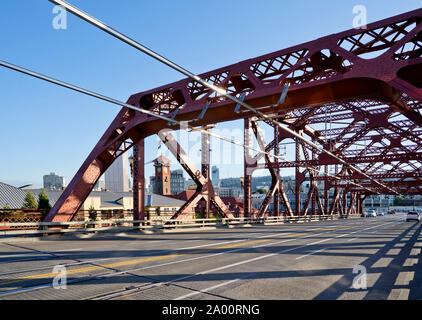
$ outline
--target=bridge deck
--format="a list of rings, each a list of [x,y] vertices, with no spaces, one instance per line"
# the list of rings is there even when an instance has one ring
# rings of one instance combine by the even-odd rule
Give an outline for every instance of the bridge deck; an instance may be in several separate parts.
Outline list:
[[[0,299],[142,299],[320,299],[420,299],[422,295],[422,279],[420,253],[422,245],[421,224],[406,222],[403,213],[382,217],[268,226],[254,226],[249,228],[217,229],[197,232],[170,233],[149,235],[137,234],[95,236],[86,240],[68,237],[31,242],[0,243]],[[67,270],[67,289],[52,289],[53,266],[64,265]],[[367,290],[357,290],[352,287],[353,280],[358,274],[353,274],[353,268],[362,264],[367,270]]]

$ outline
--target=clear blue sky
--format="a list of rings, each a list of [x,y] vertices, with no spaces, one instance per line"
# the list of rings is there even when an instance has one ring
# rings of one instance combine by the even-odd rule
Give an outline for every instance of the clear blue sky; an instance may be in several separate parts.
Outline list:
[[[367,7],[368,21],[372,22],[418,8],[422,5],[420,0],[335,1],[229,0],[198,1],[190,0],[147,1],[142,0],[71,0],[70,2],[195,73],[200,73],[327,35],[352,28],[353,15],[352,8],[360,3]],[[53,5],[46,0],[1,0],[0,5],[0,28],[1,42],[0,59],[28,68],[124,101],[132,94],[181,79],[181,75],[69,14],[66,30],[55,30],[52,26],[54,15],[52,11]],[[1,148],[0,165],[0,181],[16,185],[31,183],[41,187],[43,175],[53,171],[66,177],[68,183],[98,140],[119,111],[119,107],[4,69],[0,69],[0,144]],[[240,164],[220,165],[220,177],[241,176],[244,170]],[[154,136],[146,140],[147,162],[157,155],[157,141]],[[240,128],[243,122],[238,121],[221,125],[217,128],[230,130]],[[152,174],[152,166],[148,165],[146,177]]]

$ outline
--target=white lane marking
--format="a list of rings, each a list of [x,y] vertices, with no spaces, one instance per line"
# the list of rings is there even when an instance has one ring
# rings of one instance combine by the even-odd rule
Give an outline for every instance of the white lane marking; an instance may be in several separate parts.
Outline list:
[[[47,266],[43,266],[29,269],[25,269],[0,273],[0,276],[29,272],[34,271],[49,269],[51,269],[55,267],[55,265],[51,265]],[[85,264],[89,264],[95,262],[108,260],[125,258],[123,257],[118,258],[114,257],[109,257],[107,258],[102,258],[91,260],[77,262],[65,264],[60,264],[66,267],[76,266],[78,265]]]
[[[100,275],[97,277],[106,277],[111,276],[137,271],[158,267],[179,263],[201,259],[209,257],[241,251],[252,248],[256,248],[256,246],[251,247],[240,248],[214,254],[186,259],[170,262],[149,266],[122,271],[119,272]],[[216,268],[206,271],[187,276],[181,278],[166,282],[162,282],[156,285],[165,284],[181,280],[192,277],[198,275],[221,270],[243,264],[267,258],[268,257],[295,250],[299,248],[305,247],[310,244],[300,246],[296,247],[280,251],[280,252],[268,254],[260,257],[253,258]],[[332,230],[318,234],[314,234],[293,238],[280,241],[269,244],[282,243],[312,237],[317,235],[329,233],[333,231]],[[379,225],[372,227],[371,228],[379,226]],[[356,231],[355,233],[360,231]]]
[[[54,259],[54,256],[45,255],[40,257],[37,254],[37,257],[30,257],[19,259],[11,260],[1,261],[0,264],[13,263],[20,262],[31,261],[35,261],[50,260]]]
[[[327,233],[331,232],[329,231],[327,232],[326,232],[304,236],[278,241],[265,244],[257,245],[250,247],[253,248],[259,248],[283,243],[295,240],[309,238],[309,237],[313,237]]]
[[[209,239],[202,237],[193,237],[195,238],[177,239],[177,238],[170,240],[166,240],[162,241],[158,240],[149,241],[143,244],[149,243],[153,243],[152,245],[148,245],[148,247],[151,247],[160,246],[164,243],[180,241],[190,241],[194,242],[199,241],[209,241]],[[262,233],[255,233],[252,232],[244,234],[247,235],[259,235],[264,233],[260,232]],[[233,239],[237,237],[235,236],[231,237],[229,237],[229,239],[231,238]],[[142,247],[144,249],[148,249],[143,247]]]
[[[32,249],[32,248],[25,254],[21,254],[5,256],[3,256],[8,258],[13,257],[24,257],[21,259],[9,260],[1,261],[0,264],[11,263],[29,261],[37,261],[54,259],[57,255],[63,252],[71,252],[79,250],[83,248],[71,249],[67,249],[52,251],[41,251],[37,249]],[[45,255],[41,257],[38,256],[41,255]],[[2,257],[1,255],[0,258]]]
[[[52,253],[57,252],[69,252],[85,250],[84,248],[73,248],[69,249],[66,249],[51,251]]]
[[[82,248],[67,249],[52,251],[43,251],[36,249],[34,249],[39,251],[38,254],[42,253],[43,254],[54,254],[55,252],[76,251],[87,251],[94,247],[86,247]],[[150,240],[141,244],[143,245],[152,243],[153,244],[146,247],[150,247],[159,246],[165,243],[177,241],[181,241],[177,238],[173,238],[175,239],[161,241],[159,240]],[[291,230],[292,228],[296,229],[296,227],[291,226],[287,226],[282,229],[276,229],[271,232],[277,232],[276,234],[265,235],[261,237],[255,237],[260,238],[270,237],[278,234],[278,232],[288,231],[293,231],[286,234],[290,234],[294,231],[295,233],[298,230]],[[341,225],[345,225],[344,224],[339,224],[325,225],[320,227],[315,226],[302,231],[314,231],[325,228],[329,227],[333,227]],[[20,256],[24,256],[28,257],[28,254],[21,253],[23,254],[17,254],[0,256],[0,258],[16,257]],[[208,240],[208,239],[201,237],[194,237],[188,238],[183,240],[195,241]],[[245,236],[254,235],[260,235],[264,232],[257,233],[249,232],[241,235]],[[354,221],[349,221],[351,222],[345,223],[348,225],[358,224]],[[89,260],[92,261],[98,261],[96,260]],[[236,239],[236,236],[232,237]],[[32,248],[27,250],[33,250]],[[20,262],[18,261],[12,261],[15,262]],[[142,241],[142,239],[139,240]],[[159,243],[156,242],[159,241]],[[27,261],[26,260],[21,261]]]
[[[28,257],[29,254],[28,253],[26,254],[18,254],[4,255],[0,256],[0,258],[7,258],[22,257]]]
[[[119,275],[153,268],[163,266],[196,260],[231,253],[245,250],[250,248],[248,247],[244,248],[240,248],[213,254],[191,258],[159,264],[155,265],[132,269],[121,271],[109,273],[102,274],[85,278],[74,279],[68,282],[68,284],[73,283],[82,282],[86,280],[91,280],[104,278],[111,277]],[[38,286],[25,288],[2,292],[0,292],[0,296],[2,296],[17,293],[21,293],[41,289],[48,288],[52,286],[52,284],[46,284]],[[216,268],[207,271],[198,273],[180,278],[169,281],[150,285],[142,289],[155,287],[160,286],[164,284],[168,284],[179,281],[196,276],[200,274],[204,274],[215,271],[217,271],[221,268]],[[285,240],[290,241],[297,239],[310,237],[314,235],[307,235],[309,236],[296,238]],[[230,267],[231,265],[227,266],[224,266],[224,268]],[[243,261],[240,264],[247,263]],[[238,265],[239,263],[237,263],[232,266]],[[250,261],[257,260],[255,258]],[[104,299],[105,297],[101,298]],[[115,296],[115,294],[112,295]]]
[[[109,273],[102,274],[85,278],[74,279],[70,282],[69,280],[68,284],[74,282],[81,282],[85,280],[89,280],[105,278],[119,275],[153,268],[163,266],[202,259],[215,256],[236,252],[246,250],[251,247],[247,247],[245,248],[240,248],[217,253],[203,256],[196,257],[175,261],[154,265]],[[205,274],[216,271],[243,264],[257,260],[260,260],[265,258],[271,256],[278,254],[279,253],[269,254],[262,257],[258,257],[226,266],[216,268],[202,272],[165,282],[162,282],[148,286],[146,287],[151,288],[183,280],[189,278],[194,277],[201,274]],[[18,289],[10,291],[0,292],[0,296],[12,294],[17,293],[21,293],[29,291],[51,287],[53,284],[45,284],[40,286]],[[285,240],[281,242],[291,241],[303,238],[306,238],[316,236],[313,234],[305,236]],[[320,234],[328,233],[332,231],[332,230],[325,232]]]
[[[72,249],[65,249],[48,252],[44,251],[38,251],[36,248],[34,252],[33,250],[20,253],[13,253],[9,255],[1,255],[0,258],[20,257],[24,256],[27,257],[32,254],[41,254],[39,253],[46,254],[50,254],[55,252],[60,253],[60,252],[75,251],[81,250],[84,248],[76,248]]]
[[[321,252],[326,250],[328,248],[322,248],[324,249],[317,250],[301,256],[296,258],[296,260],[299,260],[308,256]]]
[[[310,243],[309,245],[312,245],[321,243],[332,240],[333,239],[335,238],[328,238],[326,239],[325,239],[318,241]]]
[[[259,257],[246,260],[236,263],[217,268],[216,268],[203,272],[181,278],[171,281],[167,282],[169,283],[178,281],[193,277],[202,274],[211,273],[209,272],[219,271],[224,269],[231,268],[238,265],[247,263],[267,258],[267,257],[271,257],[276,255],[294,250],[298,248],[308,246],[306,245],[298,247],[297,247],[285,250],[283,250],[277,253],[269,254]],[[374,228],[378,226],[388,225],[389,224],[394,223],[395,222],[391,222],[389,223],[383,224],[368,228],[364,229],[365,230]],[[315,253],[326,249],[328,248],[326,248],[313,252]],[[345,235],[347,235],[358,232],[360,231],[356,231]],[[220,284],[219,287],[221,287],[225,284]],[[305,237],[300,237],[296,239],[304,238]],[[201,292],[196,292],[197,295]],[[364,230],[359,230],[362,231]]]
[[[379,228],[381,229],[374,231],[376,232],[370,232],[367,234],[370,234],[378,232],[380,230],[386,229],[388,227],[382,227],[384,228]],[[353,238],[346,241],[349,242],[362,238],[361,237],[357,237],[355,238]],[[385,225],[391,224],[393,223],[397,223],[397,221],[393,221],[393,222],[386,223]]]
[[[359,237],[355,237],[357,238],[353,238],[346,241],[350,242],[361,238]]]
[[[201,259],[245,250],[255,247],[246,247],[208,255],[185,259],[154,265],[144,267],[109,273],[102,274],[85,278],[81,278],[70,281],[68,283],[85,281],[110,277],[128,273],[138,271],[149,269],[156,267],[164,266]],[[152,288],[165,284],[169,284],[175,282],[200,275],[222,270],[244,264],[251,262],[257,261],[283,253],[307,246],[307,245],[297,247],[266,255],[245,260],[228,265],[193,274],[193,275],[186,276],[166,282],[162,282],[148,286]],[[16,293],[20,293],[45,288],[51,287],[53,284],[46,284],[35,287],[31,287],[13,290],[12,291],[0,292],[0,296]],[[285,240],[276,243],[291,241],[311,237],[316,235],[309,235]],[[364,229],[365,230],[374,228],[382,225],[378,225],[373,227]],[[319,234],[330,233],[332,230]],[[349,234],[358,232],[362,230],[358,230]],[[352,227],[348,229],[354,228]]]
[[[172,300],[180,300],[197,295],[203,293],[205,293],[209,291],[220,287],[225,286],[240,280],[241,279],[234,279],[220,284],[197,291],[184,295],[174,299]]]
[[[276,236],[279,234],[266,234],[266,235],[254,238],[240,239],[229,241],[222,242],[218,243],[213,243],[204,245],[194,246],[177,249],[176,251],[193,249],[206,247],[219,245],[239,242],[247,240],[264,238],[269,237]],[[81,261],[74,263],[64,264],[65,267],[74,266],[82,264],[88,264],[100,261],[116,259],[116,260],[126,258],[128,257],[109,257],[107,258],[102,258],[85,261]],[[0,276],[3,275],[22,273],[33,271],[35,271],[52,268],[54,266],[41,266],[43,267],[13,271],[2,273],[0,273]],[[161,253],[171,252],[176,250],[168,250],[164,251],[161,250],[157,251],[150,252],[150,254]],[[32,258],[22,259],[17,261],[25,261]],[[284,235],[290,234],[292,233],[284,233]],[[262,234],[261,232],[257,234]]]
[[[377,227],[393,223],[395,222],[390,222],[388,223],[387,223],[379,225],[378,224],[372,227],[367,228],[360,230],[355,231],[348,234],[340,235],[343,236],[352,234],[366,230],[372,229]],[[267,244],[258,245],[251,247],[254,248],[258,248],[272,245],[286,242],[286,239],[281,241],[274,242]],[[331,232],[329,231],[327,232],[326,232],[310,235],[313,236],[317,236],[323,234]],[[348,229],[352,229],[354,226],[349,227],[351,228],[346,228]],[[298,237],[300,238],[296,238],[296,239],[300,239],[303,237]],[[302,238],[306,238],[309,236],[306,236]],[[291,239],[287,240],[287,241],[291,241],[289,240]],[[336,231],[334,230],[333,230],[331,231]],[[294,238],[293,240],[295,240]],[[306,244],[305,246],[307,246]],[[303,247],[302,245],[301,247]]]
[[[51,255],[56,253],[80,251],[88,251],[93,248],[97,248],[97,246],[92,247],[88,246],[89,247],[82,248],[64,249],[60,250],[48,251],[44,251],[37,249],[30,248],[26,250],[32,250],[27,253],[0,256],[0,258],[17,257],[24,257],[22,256],[28,257],[28,255],[32,253],[35,254],[49,254]],[[146,247],[142,247],[143,249],[147,249],[150,247],[160,246],[165,243],[169,242],[180,241],[179,239],[175,238],[175,239],[160,241],[162,240],[151,240],[140,244],[144,245],[151,243],[153,244]],[[189,241],[208,240],[205,238],[198,237],[189,238],[183,239],[183,241]],[[135,245],[129,247],[125,247],[125,249],[136,249]],[[22,260],[15,260],[11,262],[27,261],[27,259]],[[100,261],[98,260],[89,260],[92,261]],[[262,234],[261,232],[256,234]],[[140,238],[139,241],[143,241]],[[140,246],[137,243],[136,246]],[[32,251],[36,249],[38,251]],[[50,268],[47,265],[46,268]],[[133,239],[129,241],[134,241]],[[161,243],[157,243],[157,241],[160,242]],[[8,260],[4,262],[9,262]],[[104,259],[99,259],[102,260]]]

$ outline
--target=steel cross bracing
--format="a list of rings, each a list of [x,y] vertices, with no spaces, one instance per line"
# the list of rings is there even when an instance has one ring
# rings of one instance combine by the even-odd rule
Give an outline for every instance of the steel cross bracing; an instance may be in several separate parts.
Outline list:
[[[369,176],[364,172],[353,166],[337,156],[313,143],[313,142],[304,138],[288,128],[283,126],[278,122],[272,119],[262,112],[244,102],[246,95],[245,91],[238,97],[229,93],[226,89],[216,85],[191,72],[169,60],[141,44],[112,28],[81,10],[62,0],[48,0],[54,3],[62,6],[76,16],[84,20],[120,40],[157,60],[162,63],[187,76],[216,94],[220,94],[224,98],[228,99],[236,103],[235,113],[239,113],[240,106],[241,106],[278,126],[282,130],[294,135],[300,140],[338,160],[344,165],[356,171],[363,176],[369,179],[377,185],[390,190],[391,192],[395,193],[397,192]],[[286,95],[286,83],[290,85],[291,81],[286,82],[277,103],[269,107],[279,108]],[[311,63],[321,60],[321,64],[325,64],[331,66],[332,61],[324,61],[322,52],[320,57],[311,56]],[[204,115],[204,110],[209,108],[212,101],[208,101],[202,109],[201,114],[196,118],[189,120],[194,121],[201,120]],[[183,105],[181,105],[173,111],[173,114],[170,119],[173,120]],[[339,62],[339,58],[333,57],[334,61]],[[347,68],[340,67],[346,71]],[[238,76],[235,82],[239,81]],[[332,58],[330,50],[330,59]]]
[[[305,146],[313,156],[303,161],[318,161],[318,166],[311,162],[310,166],[319,167],[342,156],[342,174],[345,178],[385,192],[386,188],[402,191],[418,192],[417,184],[420,178],[420,161],[406,159],[405,153],[410,150],[414,153],[419,153],[418,133],[422,124],[420,105],[422,98],[421,83],[422,9],[411,12],[370,24],[366,30],[350,30],[209,72],[194,79],[186,79],[152,90],[131,96],[127,103],[168,119],[183,121],[196,120],[191,122],[194,127],[241,118],[247,118],[257,114],[263,119],[269,120],[268,115],[277,111],[281,117],[277,125],[284,123],[286,128],[292,124],[288,121],[291,114],[301,118],[303,112],[310,108],[331,108],[332,120],[336,130],[344,126],[336,141],[336,133],[320,132],[316,126],[313,132],[310,121],[301,130],[306,134],[310,133],[314,144],[327,142],[335,146],[331,150],[336,157],[331,157],[311,144]],[[75,176],[52,210],[47,220],[62,221],[71,219],[78,210],[99,178],[119,155],[149,135],[155,134],[168,126],[169,120],[159,119],[124,106]],[[335,206],[345,213],[355,209],[346,209],[347,201],[359,203],[365,195],[357,194],[348,198],[346,191],[355,191],[336,181]],[[362,155],[378,157],[381,167],[368,162],[369,169],[363,175],[358,172],[366,169],[361,163],[355,163],[358,170],[352,171],[346,165],[352,151],[357,158]],[[370,101],[391,112],[371,115],[370,107],[357,104],[354,109],[349,105],[357,102]],[[285,83],[291,84],[289,94],[283,105],[277,105]],[[347,110],[354,115],[363,108],[365,112],[348,121],[341,110]],[[239,103],[245,110],[239,113],[234,111]],[[338,108],[339,118],[335,119],[335,108]],[[394,157],[394,153],[402,156],[401,161]],[[363,130],[357,129],[355,125],[366,126]],[[313,175],[312,180],[320,179],[320,175]],[[301,162],[299,147],[296,157]],[[316,110],[313,121],[318,123]],[[314,198],[319,208],[319,201],[313,193]],[[203,82],[212,83],[212,89]],[[208,112],[202,113],[206,104]],[[298,142],[299,137],[295,136],[293,141]],[[382,179],[380,184],[374,177]],[[296,193],[296,199],[300,198],[300,194]],[[244,95],[243,101],[238,100]],[[283,123],[283,113],[286,119]]]
[[[274,170],[281,167],[279,163],[275,163],[270,160],[271,156],[268,152],[275,148],[279,142],[287,138],[295,138],[285,134],[278,134],[278,143],[274,140],[267,145],[265,145],[258,126],[258,122],[256,118],[252,118],[245,121],[245,146],[248,144],[246,140],[251,138],[247,133],[247,127],[251,127],[259,144],[261,149],[267,151],[264,155],[259,153],[254,156],[248,155],[245,159],[245,180],[249,181],[254,171],[260,169],[269,169],[272,179],[272,183],[266,196],[256,216],[263,216],[267,214],[267,210],[271,200],[274,196],[274,210],[273,214],[279,215],[280,213],[276,206],[277,200],[277,196],[280,195],[281,203],[284,209],[282,214],[292,215],[293,213],[284,188],[284,183],[280,179],[279,173]],[[364,191],[370,194],[374,191],[357,183],[351,178],[346,176],[340,177],[336,175],[329,174],[327,169],[324,174],[325,180],[329,181],[323,186],[325,187],[323,200],[318,192],[317,181],[319,180],[320,169],[316,160],[310,161],[309,155],[304,143],[298,141],[297,145],[303,150],[304,157],[309,161],[305,163],[289,161],[285,162],[291,166],[304,167],[304,171],[296,173],[296,182],[299,188],[302,183],[307,180],[307,174],[312,182],[312,186],[309,190],[308,195],[301,214],[307,216],[310,203],[312,206],[312,213],[316,214],[316,205],[320,214],[327,214],[329,206],[329,191],[333,185],[332,181],[336,181],[336,187],[340,186],[344,189],[355,186],[354,192],[362,192]],[[251,188],[250,184],[245,183],[245,192],[244,196],[245,202],[245,207],[250,207],[251,197]],[[258,164],[258,161],[265,156],[265,165]],[[344,181],[342,185],[337,184],[337,180]],[[297,209],[297,215],[301,211]],[[312,156],[315,157],[315,152]]]
[[[373,176],[384,180],[387,184],[396,186],[396,189],[404,190],[408,193],[420,193],[419,188],[415,188],[415,179],[420,178],[420,169],[422,157],[420,137],[418,127],[415,123],[409,120],[395,120],[400,114],[389,108],[384,108],[379,122],[375,116],[373,110],[377,111],[382,109],[366,110],[370,107],[379,106],[370,101],[359,101],[359,108],[353,103],[344,103],[342,108],[337,108],[335,115],[341,114],[337,112],[352,111],[348,115],[354,115],[348,124],[344,124],[333,130],[319,131],[318,135],[323,136],[334,145],[336,152],[340,152],[348,162],[354,163]],[[309,161],[303,160],[294,165],[336,164],[336,162],[320,155],[320,159],[316,161]],[[324,121],[322,117],[318,118],[318,111],[314,110],[314,118],[310,117],[307,122],[316,125]],[[290,162],[279,163],[280,168],[293,166]],[[302,116],[298,114],[290,114],[290,121]],[[407,184],[410,188],[405,189],[401,187]],[[387,180],[396,179],[392,182]]]
[[[134,182],[133,199],[134,197],[134,217],[138,220],[149,219],[148,215],[145,217],[144,206],[144,172],[144,143],[142,139],[138,143],[133,145],[134,152],[134,160],[132,165]],[[163,117],[154,114],[149,111],[141,109],[137,107],[131,106],[117,100],[99,94],[64,82],[6,62],[0,60],[0,65],[25,74],[50,82],[102,100],[126,107],[130,109],[151,115],[155,117]],[[189,210],[201,199],[205,198],[207,202],[207,213],[211,202],[222,216],[229,217],[231,216],[219,198],[215,196],[211,182],[208,178],[207,184],[209,187],[197,182],[198,186],[197,193],[177,212],[173,218],[177,219],[190,212]],[[172,119],[168,122],[178,123],[182,129],[189,129],[201,132],[203,137],[213,136],[222,140],[245,147],[245,149],[258,151],[258,155],[254,158],[259,158],[263,155],[269,156],[268,151],[247,146],[222,136],[211,133],[205,128],[196,128],[189,125],[185,122],[179,122],[176,120]],[[114,154],[114,156],[118,157],[129,148],[133,146],[126,140]],[[281,194],[284,206],[288,207],[285,195]],[[189,166],[183,166],[189,173],[196,170],[191,170]],[[273,158],[280,159],[286,160],[284,158],[274,154]],[[336,179],[340,178],[327,174],[326,176]],[[317,170],[303,164],[309,170]],[[272,148],[278,145],[270,144]],[[363,188],[360,184],[352,183]],[[177,150],[181,150],[179,145]],[[264,149],[269,149],[268,146]],[[275,126],[275,129],[279,127]]]
[[[266,114],[273,114],[275,109],[280,113],[327,105],[340,106],[342,101],[347,102],[370,100],[394,111],[389,118],[398,119],[397,114],[405,121],[409,121],[418,128],[422,125],[419,103],[421,99],[420,81],[417,76],[420,70],[421,58],[420,54],[421,9],[368,25],[368,30],[351,30],[213,71],[199,77],[238,98],[244,95],[244,102]],[[128,103],[170,118],[178,110],[175,119],[182,120],[198,119],[207,103],[208,110],[203,117],[191,123],[196,126],[253,116],[252,112],[235,113],[235,108],[237,104],[225,96],[223,91],[216,92],[197,80],[186,79],[175,83],[131,96]],[[370,131],[374,131],[374,123],[380,120],[380,129],[386,126],[385,117],[369,117],[367,112],[356,120],[356,124],[370,124],[370,129],[366,130],[353,129],[354,124],[350,121],[339,135],[343,143],[332,150],[338,154],[350,152],[355,146],[364,145],[362,152],[377,152],[374,147],[383,148],[382,140],[377,144],[368,138]],[[114,131],[113,126],[122,127],[122,134],[145,137],[164,128],[166,124],[162,121],[123,109],[109,129],[108,135]],[[275,108],[282,91],[280,83],[291,83],[289,95],[282,106]],[[348,173],[347,176],[370,186],[379,188],[380,186],[356,173]],[[81,169],[86,172],[102,150],[99,145]],[[398,166],[394,163],[390,170],[399,168],[404,174],[411,169],[419,166],[409,161]],[[315,160],[329,161],[315,150]],[[400,132],[390,132],[392,128],[383,130],[386,135],[394,134],[402,136]],[[412,140],[412,126],[403,129]],[[67,208],[77,211],[78,204],[76,200]],[[116,135],[107,142],[114,140],[117,144],[121,141],[121,135]],[[81,187],[76,178],[72,186],[75,191]],[[59,204],[53,210],[56,214],[63,211]],[[343,209],[345,199],[343,191],[343,201],[337,201]],[[321,135],[334,141],[332,136],[326,133]],[[402,148],[412,148],[405,140]],[[386,152],[377,151],[379,157],[385,156]],[[352,112],[350,105],[342,106]],[[372,55],[373,59],[366,59],[366,55]],[[392,127],[404,128],[393,123]],[[345,121],[345,118],[331,121]],[[356,109],[363,108],[357,104]],[[355,150],[356,156],[361,155]],[[314,176],[314,181],[320,178]],[[378,129],[377,134],[382,136]]]
[[[189,214],[192,214],[193,210],[202,198],[206,201],[206,218],[209,218],[210,203],[214,207],[221,216],[228,218],[234,218],[233,214],[229,211],[224,203],[215,192],[212,183],[211,183],[209,166],[210,162],[209,145],[209,138],[210,136],[204,133],[202,135],[202,169],[200,172],[189,158],[183,149],[171,133],[172,130],[165,131],[163,130],[158,135],[170,151],[192,179],[197,184],[197,188],[194,194],[174,215],[171,219],[179,219]],[[205,127],[204,130],[208,130]]]

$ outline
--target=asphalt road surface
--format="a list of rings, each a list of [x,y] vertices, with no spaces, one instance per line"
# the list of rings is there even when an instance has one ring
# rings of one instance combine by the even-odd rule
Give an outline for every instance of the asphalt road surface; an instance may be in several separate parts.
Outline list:
[[[278,225],[261,225],[239,228],[218,228],[213,230],[155,234],[128,233],[124,235],[95,236],[90,238],[63,237],[31,242],[0,242],[0,300],[47,299],[61,300],[102,299],[168,300],[275,299],[371,299],[375,300],[398,299],[422,299],[421,253],[422,243],[421,233],[422,223],[406,222],[404,213],[377,217]]]

